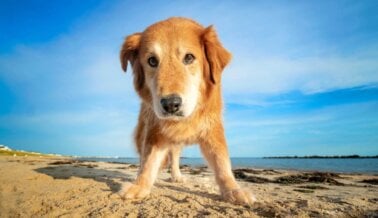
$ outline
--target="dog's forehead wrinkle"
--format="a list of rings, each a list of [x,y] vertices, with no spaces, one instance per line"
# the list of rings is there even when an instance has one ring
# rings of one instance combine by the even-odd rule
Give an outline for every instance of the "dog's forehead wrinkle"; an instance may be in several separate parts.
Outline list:
[[[186,46],[182,44],[184,43],[180,43],[177,47],[176,49],[178,56],[181,56],[188,52],[188,50],[191,50]]]
[[[190,20],[173,18],[166,20],[158,22],[146,28],[145,32],[158,33],[166,32],[173,33],[177,33],[175,34],[182,32],[182,30],[190,30],[197,31],[205,28],[202,27],[202,26],[195,22]]]
[[[154,42],[152,46],[155,53],[159,56],[163,55],[162,54],[162,48],[159,42]]]
[[[144,42],[149,44],[158,41],[162,45],[169,47],[182,47],[187,48],[192,47],[196,47],[201,45],[201,34],[204,28],[196,23],[194,22],[185,22],[184,24],[181,22],[176,22],[179,21],[174,19],[172,20],[168,20],[157,23],[149,27],[144,31],[143,36]]]

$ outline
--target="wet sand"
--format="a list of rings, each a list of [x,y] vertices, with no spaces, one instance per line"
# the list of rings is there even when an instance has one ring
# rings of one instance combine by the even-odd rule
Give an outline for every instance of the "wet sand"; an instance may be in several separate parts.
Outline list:
[[[207,167],[195,168],[182,165],[182,171],[186,179],[185,183],[169,183],[170,176],[166,169],[161,172],[151,194],[147,198],[140,200],[122,200],[117,193],[124,182],[131,182],[135,179],[138,169],[138,165],[97,162],[84,162],[65,158],[0,156],[0,217],[73,217],[89,216],[98,217],[229,217],[378,217],[378,175],[325,173],[321,172],[306,172],[279,170],[247,169],[236,169],[234,173],[242,187],[253,193],[257,197],[257,202],[250,206],[240,206],[231,204],[221,200],[211,171]]]

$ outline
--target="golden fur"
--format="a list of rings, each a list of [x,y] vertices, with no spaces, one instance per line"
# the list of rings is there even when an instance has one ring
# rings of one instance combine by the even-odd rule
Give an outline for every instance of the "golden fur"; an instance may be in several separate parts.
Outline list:
[[[171,18],[151,25],[143,32],[133,34],[127,37],[120,52],[120,57],[123,70],[126,71],[128,62],[132,64],[135,89],[142,100],[138,122],[135,132],[135,142],[141,161],[140,171],[136,180],[133,184],[129,184],[120,192],[124,198],[142,198],[149,194],[162,163],[169,156],[171,161],[172,173],[172,180],[178,182],[184,181],[179,169],[179,159],[181,146],[192,144],[199,144],[202,152],[208,163],[213,170],[222,195],[224,199],[235,203],[246,204],[252,203],[253,197],[247,192],[240,189],[233,176],[224,133],[222,118],[221,73],[230,60],[232,55],[221,45],[213,26],[205,28],[190,19],[182,18]],[[183,98],[183,116],[165,116],[161,111],[159,101],[162,97],[177,93]],[[159,66],[154,68],[148,65],[147,61],[150,56],[156,56],[159,60]],[[182,60],[189,51],[195,58],[193,63],[185,65]]]

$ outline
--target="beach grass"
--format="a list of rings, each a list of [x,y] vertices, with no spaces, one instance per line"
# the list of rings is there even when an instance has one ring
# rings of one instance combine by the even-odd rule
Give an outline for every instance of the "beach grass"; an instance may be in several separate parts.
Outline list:
[[[50,154],[46,154],[34,152],[21,151],[13,150],[0,150],[0,156],[34,156],[38,157],[42,156],[45,157],[54,156],[56,155]]]

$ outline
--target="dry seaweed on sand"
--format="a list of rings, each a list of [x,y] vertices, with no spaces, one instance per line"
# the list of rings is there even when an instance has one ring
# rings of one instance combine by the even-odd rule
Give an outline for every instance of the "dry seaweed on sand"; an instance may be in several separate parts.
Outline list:
[[[81,163],[80,163],[78,164],[73,165],[76,167],[81,167],[94,168],[99,166],[96,164],[87,163],[89,164]]]
[[[366,183],[374,185],[378,185],[378,179],[365,179],[363,180],[362,180],[359,182]]]
[[[140,166],[133,164],[129,164],[131,165],[126,166],[131,169],[135,169],[139,167]]]
[[[320,172],[304,173],[279,177],[275,180],[271,180],[266,178],[256,176],[248,175],[248,173],[254,173],[255,171],[256,170],[246,169],[235,169],[233,171],[235,178],[240,179],[244,181],[255,183],[269,183],[288,184],[286,185],[293,184],[300,184],[309,182],[316,183],[321,183],[333,185],[340,185],[338,186],[345,185],[334,178],[340,178],[340,176],[339,175],[334,173]]]
[[[267,183],[272,182],[271,180],[264,178],[255,176],[247,175],[244,170],[238,170],[238,169],[233,171],[235,178],[244,180],[245,181],[255,183]]]
[[[314,193],[314,190],[306,189],[294,189],[294,191],[304,193]]]
[[[191,168],[189,169],[189,173],[193,175],[197,175],[202,173],[206,171],[206,168],[200,167],[198,168]]]
[[[256,174],[260,174],[262,171],[252,169],[248,168],[237,168],[239,169],[234,169],[233,171],[234,173],[237,172],[235,173],[240,172],[247,173]]]
[[[97,164],[87,163],[83,162],[85,161],[75,160],[59,160],[57,161],[52,162],[47,164],[50,165],[73,165],[75,167],[81,167],[94,168],[99,166]]]
[[[254,174],[261,174],[272,175],[281,174],[281,172],[271,169],[255,170],[256,169],[246,168],[238,168],[233,170],[234,173],[238,173],[240,172]]]
[[[303,186],[299,186],[297,187],[303,189],[318,190],[329,190],[329,188],[317,185],[301,185]]]
[[[344,185],[344,184],[334,179],[336,178],[340,178],[341,177],[337,174],[333,173],[321,172],[314,172],[310,173],[305,173],[280,177],[275,180],[276,183],[283,184],[299,184],[308,182],[317,183],[324,183],[332,185],[340,185],[338,186]]]
[[[59,161],[55,161],[48,164],[51,165],[61,165],[72,164],[79,163],[82,161],[76,160],[57,160]]]

